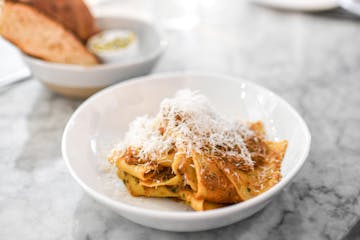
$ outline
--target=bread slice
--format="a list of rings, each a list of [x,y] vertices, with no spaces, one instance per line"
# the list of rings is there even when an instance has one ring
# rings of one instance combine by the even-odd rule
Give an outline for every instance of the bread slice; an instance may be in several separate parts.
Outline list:
[[[53,62],[70,64],[91,65],[99,63],[98,59],[94,55],[89,52],[81,42],[73,33],[66,29],[63,25],[52,19],[35,8],[27,4],[6,1],[3,3],[2,12],[0,18],[0,34],[5,38],[20,48],[24,52],[32,56]]]
[[[96,26],[95,21],[90,11],[86,5],[82,0],[5,0],[10,2],[19,3],[23,3],[31,6],[43,13],[47,16],[56,21],[62,24],[65,28],[69,30],[79,38],[84,43],[88,38],[94,34],[99,30]]]

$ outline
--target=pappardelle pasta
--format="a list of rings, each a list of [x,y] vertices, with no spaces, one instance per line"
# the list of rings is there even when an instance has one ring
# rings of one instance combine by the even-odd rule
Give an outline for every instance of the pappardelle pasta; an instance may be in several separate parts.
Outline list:
[[[281,163],[287,147],[287,140],[275,142],[266,140],[264,128],[262,122],[243,123],[237,120],[231,120],[217,113],[206,97],[190,90],[181,90],[172,98],[164,99],[160,105],[160,112],[154,117],[144,116],[136,119],[131,123],[124,139],[108,156],[108,161],[117,167],[119,177],[133,196],[162,197],[180,199],[197,211],[208,210],[244,201],[254,197],[266,191],[281,180]]]

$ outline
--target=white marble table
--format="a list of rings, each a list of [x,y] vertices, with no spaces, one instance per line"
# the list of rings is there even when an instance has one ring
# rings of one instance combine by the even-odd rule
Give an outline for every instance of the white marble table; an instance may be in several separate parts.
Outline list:
[[[254,240],[277,239],[341,239],[360,217],[360,115],[360,22],[327,18],[315,15],[274,11],[247,4],[242,1],[202,1],[197,5],[190,4],[185,8],[187,23],[180,26],[169,20],[175,7],[165,12],[166,4],[174,4],[175,0],[159,1],[152,4],[145,1],[120,1],[111,11],[139,13],[167,28],[166,32],[169,42],[169,49],[153,72],[195,70],[222,73],[252,80],[271,89],[289,101],[302,115],[310,126],[313,138],[312,147],[308,161],[294,182],[263,210],[246,220],[220,229],[195,233],[169,233],[146,228],[130,222],[91,199],[70,176],[61,157],[60,140],[66,121],[81,102],[67,99],[52,93],[34,79],[0,90],[0,239],[144,239],[250,239]],[[100,13],[106,11],[98,7],[96,11]]]

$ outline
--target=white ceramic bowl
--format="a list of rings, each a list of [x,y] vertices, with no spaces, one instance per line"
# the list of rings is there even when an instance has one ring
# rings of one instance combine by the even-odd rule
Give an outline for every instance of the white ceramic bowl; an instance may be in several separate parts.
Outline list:
[[[154,228],[172,231],[196,231],[216,228],[230,224],[248,217],[261,209],[292,180],[306,160],[309,151],[311,138],[307,125],[297,112],[287,103],[277,95],[268,90],[253,83],[240,79],[214,75],[175,73],[148,76],[121,83],[97,93],[81,105],[72,116],[65,129],[62,141],[62,153],[71,174],[84,190],[101,203],[109,207],[121,215],[137,223]],[[219,209],[202,212],[190,211],[184,204],[167,199],[143,198],[132,197],[115,174],[104,171],[101,165],[106,163],[106,155],[110,150],[124,135],[129,123],[139,115],[154,114],[159,110],[159,104],[163,98],[173,96],[176,91],[184,88],[197,90],[206,95],[220,112],[241,118],[245,120],[260,120],[264,122],[269,138],[274,140],[287,139],[289,143],[285,157],[282,164],[282,180],[270,190],[250,200]]]
[[[23,55],[24,60],[30,68],[34,76],[56,92],[68,96],[84,98],[105,87],[123,80],[147,74],[150,72],[166,48],[167,44],[160,31],[151,24],[141,20],[122,17],[102,17],[96,19],[97,25],[102,29],[116,29],[121,28],[133,30],[137,35],[139,43],[139,50],[136,56],[117,63],[102,64],[94,66],[85,66],[53,63],[34,58],[27,55]]]

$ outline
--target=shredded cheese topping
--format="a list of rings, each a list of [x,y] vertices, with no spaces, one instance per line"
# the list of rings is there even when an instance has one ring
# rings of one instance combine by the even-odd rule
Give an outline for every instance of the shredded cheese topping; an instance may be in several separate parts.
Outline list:
[[[238,120],[229,119],[219,114],[211,105],[208,99],[204,96],[196,92],[185,89],[177,92],[174,98],[167,98],[162,101],[160,105],[160,112],[154,117],[144,116],[136,118],[130,125],[123,141],[119,144],[118,149],[123,153],[131,147],[133,155],[141,159],[155,160],[172,152],[183,153],[190,158],[192,152],[204,153],[226,159],[228,158],[241,160],[238,162],[253,168],[254,164],[251,158],[251,154],[244,143],[244,139],[248,137],[254,136],[254,132],[249,129],[247,125],[242,123]]]

